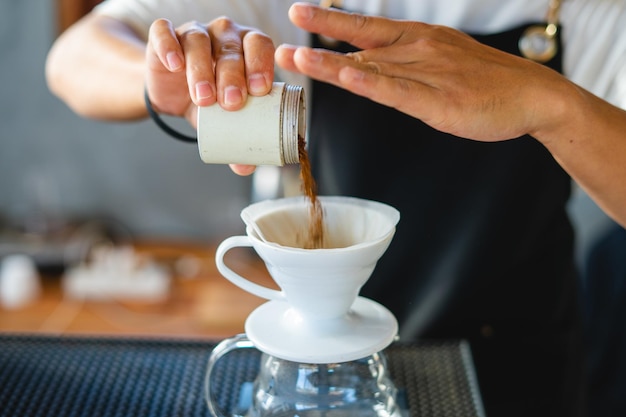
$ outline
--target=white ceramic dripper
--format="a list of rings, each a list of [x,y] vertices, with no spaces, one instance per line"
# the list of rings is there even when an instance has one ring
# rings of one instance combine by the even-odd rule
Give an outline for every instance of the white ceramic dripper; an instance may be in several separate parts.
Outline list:
[[[309,201],[302,196],[255,203],[243,210],[242,217],[248,226],[246,236],[229,237],[219,245],[216,254],[217,267],[221,274],[242,289],[270,301],[260,306],[247,318],[245,328],[248,337],[258,349],[270,355],[296,362],[315,363],[329,363],[351,361],[376,353],[389,345],[397,335],[397,320],[385,307],[371,300],[359,297],[358,293],[373,271],[379,258],[383,255],[392,239],[400,213],[392,207],[378,202],[347,197],[319,197],[324,211],[324,219],[326,247],[321,249],[301,249],[302,243],[306,237],[309,215]],[[239,275],[224,263],[224,255],[233,248],[252,246],[265,263],[270,274],[280,287],[280,291],[261,286]],[[256,229],[262,230],[265,240],[259,239]]]

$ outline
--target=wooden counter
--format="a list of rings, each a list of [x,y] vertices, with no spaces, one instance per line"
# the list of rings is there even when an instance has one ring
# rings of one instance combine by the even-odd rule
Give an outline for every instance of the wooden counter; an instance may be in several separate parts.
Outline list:
[[[45,334],[150,336],[161,337],[221,339],[242,332],[245,319],[253,309],[265,301],[240,289],[221,276],[216,268],[214,259],[215,245],[180,242],[141,242],[135,245],[135,253],[145,256],[167,269],[171,277],[171,287],[166,300],[153,302],[120,300],[96,301],[70,299],[63,294],[60,276],[41,277],[43,291],[37,301],[27,306],[14,310],[0,309],[0,332],[11,332]],[[263,263],[250,248],[238,248],[229,252],[226,259],[229,266],[242,275],[264,285],[276,288]]]

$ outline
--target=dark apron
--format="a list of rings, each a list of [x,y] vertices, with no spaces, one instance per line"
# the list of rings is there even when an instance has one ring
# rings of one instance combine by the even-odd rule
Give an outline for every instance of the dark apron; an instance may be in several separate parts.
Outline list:
[[[396,235],[361,294],[387,306],[399,319],[401,339],[406,341],[421,338],[463,338],[470,341],[487,416],[576,416],[583,411],[582,378],[582,361],[576,273],[573,258],[573,231],[565,210],[570,193],[570,178],[541,144],[530,136],[493,144],[462,139],[435,130],[418,120],[327,84],[314,82],[312,90],[311,132],[309,150],[320,194],[352,196],[386,202],[402,212]],[[480,41],[519,56],[517,44],[525,26],[499,34],[475,37]],[[560,53],[546,65],[561,71]],[[345,52],[355,49],[341,43],[334,49]],[[315,37],[314,46],[328,48]]]

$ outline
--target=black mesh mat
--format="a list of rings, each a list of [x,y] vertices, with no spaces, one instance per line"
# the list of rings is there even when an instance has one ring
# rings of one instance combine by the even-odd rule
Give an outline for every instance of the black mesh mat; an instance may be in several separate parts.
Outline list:
[[[0,416],[38,417],[115,416],[160,416],[175,417],[210,416],[203,395],[205,368],[213,344],[207,342],[183,340],[125,339],[12,335],[0,335]],[[468,346],[464,342],[424,343],[410,345],[396,344],[389,347],[386,352],[392,377],[401,393],[400,400],[409,410],[410,417],[427,416],[483,416]],[[222,383],[217,393],[218,401],[223,410],[233,410],[237,405],[240,389],[244,382],[253,380],[259,363],[259,352],[247,349],[234,352],[222,358],[214,372]]]

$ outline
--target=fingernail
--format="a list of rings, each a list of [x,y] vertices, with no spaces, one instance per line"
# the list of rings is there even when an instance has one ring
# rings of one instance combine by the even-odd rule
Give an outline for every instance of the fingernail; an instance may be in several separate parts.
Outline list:
[[[282,44],[278,47],[280,48],[292,50],[297,50],[299,46],[291,44],[283,43],[285,44]]]
[[[256,94],[264,94],[267,90],[267,83],[265,77],[261,74],[254,74],[249,77],[249,88],[251,93]]]
[[[172,52],[167,53],[166,58],[168,65],[169,69],[172,71],[179,70],[182,66],[182,60],[180,56],[176,52],[172,51]]]
[[[243,97],[242,93],[240,89],[234,86],[227,86],[224,91],[224,102],[226,105],[233,106],[239,105],[243,101]]]
[[[199,99],[208,99],[213,97],[215,93],[214,92],[213,88],[210,83],[206,81],[204,81],[196,83],[195,87],[196,93],[196,98]]]
[[[313,16],[313,8],[312,8],[305,4],[294,4],[293,8],[292,9],[293,13],[298,17],[303,20],[311,20]]]

